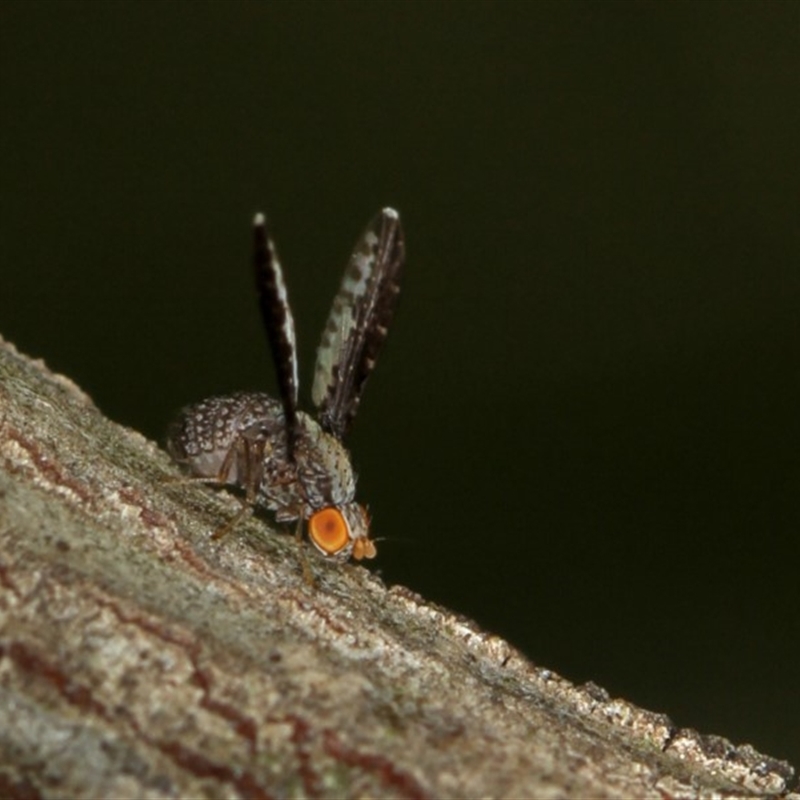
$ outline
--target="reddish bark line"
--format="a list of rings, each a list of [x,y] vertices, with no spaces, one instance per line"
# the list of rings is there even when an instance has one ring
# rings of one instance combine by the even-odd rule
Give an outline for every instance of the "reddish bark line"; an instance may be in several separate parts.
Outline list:
[[[106,607],[124,624],[130,624],[166,643],[175,645],[184,651],[193,668],[192,682],[200,688],[203,694],[200,703],[202,707],[231,723],[235,732],[247,741],[251,757],[255,756],[257,740],[257,726],[254,720],[238,711],[235,707],[211,697],[213,681],[210,673],[199,666],[199,660],[201,645],[191,634],[173,631],[169,626],[163,625],[141,613],[127,614],[113,601],[98,598],[99,605]]]
[[[127,722],[139,739],[147,745],[156,748],[168,757],[178,766],[199,778],[211,778],[231,784],[246,797],[255,800],[272,800],[271,796],[251,772],[241,772],[234,768],[219,764],[173,741],[162,742],[154,740],[144,734],[134,719],[128,718]],[[89,689],[71,680],[69,675],[22,643],[13,642],[8,645],[0,644],[0,658],[7,656],[17,664],[18,668],[29,675],[38,676],[54,687],[65,700],[85,713],[92,713],[107,721],[112,721],[111,716],[105,706],[94,699]],[[29,784],[13,784],[22,792]]]
[[[344,763],[378,775],[383,785],[409,800],[431,800],[431,797],[417,780],[409,773],[399,769],[392,761],[382,755],[363,753],[344,745],[334,731],[326,730],[324,734],[324,750],[335,759]]]
[[[315,798],[320,796],[321,792],[319,781],[319,776],[313,768],[310,753],[313,735],[312,729],[308,722],[298,715],[288,715],[282,719],[292,725],[292,734],[290,738],[295,748],[298,760],[298,770],[305,790],[309,797]]]
[[[273,798],[250,772],[240,772],[230,767],[219,764],[185,747],[177,741],[151,743],[178,765],[187,771],[200,778],[212,778],[218,781],[231,784],[246,798],[254,800],[273,800]],[[147,741],[147,737],[142,737]]]
[[[190,655],[194,671],[192,678],[193,682],[200,687],[203,693],[200,705],[204,708],[231,723],[235,732],[247,741],[251,758],[255,758],[257,743],[257,725],[254,719],[242,713],[232,705],[210,697],[213,683],[210,673],[198,666],[194,657]]]
[[[91,508],[95,507],[95,494],[83,484],[64,475],[57,465],[46,455],[40,450],[36,444],[25,437],[18,431],[6,426],[6,439],[15,442],[28,453],[37,472],[53,484],[69,489],[85,504]],[[10,471],[21,469],[10,465]]]

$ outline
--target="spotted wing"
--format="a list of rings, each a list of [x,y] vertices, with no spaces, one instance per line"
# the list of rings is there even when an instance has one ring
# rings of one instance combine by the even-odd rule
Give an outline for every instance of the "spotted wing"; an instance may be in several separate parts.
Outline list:
[[[254,220],[254,270],[260,311],[274,362],[287,431],[289,453],[291,458],[296,428],[298,393],[298,373],[295,328],[281,267],[275,248],[268,231],[264,214],[257,214]]]
[[[318,348],[312,398],[319,411],[319,419],[323,428],[342,439],[357,411],[365,383],[374,367],[394,312],[399,291],[399,278],[405,255],[404,237],[398,213],[390,208],[384,208],[370,223],[357,243],[346,269],[339,291],[336,296]]]

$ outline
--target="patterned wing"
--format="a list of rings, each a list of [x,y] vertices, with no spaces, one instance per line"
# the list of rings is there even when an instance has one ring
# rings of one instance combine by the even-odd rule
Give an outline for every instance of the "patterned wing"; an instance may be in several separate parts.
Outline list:
[[[399,216],[395,210],[385,207],[371,222],[357,243],[336,296],[318,348],[312,398],[319,411],[319,420],[324,429],[341,439],[345,434],[357,411],[365,383],[373,369],[394,312],[399,291],[399,278],[405,255],[405,242]]]
[[[287,431],[289,456],[292,457],[296,427],[298,394],[298,373],[295,329],[283,275],[276,251],[267,229],[267,224],[263,214],[256,214],[254,221],[254,255],[253,259],[259,306],[274,362]]]

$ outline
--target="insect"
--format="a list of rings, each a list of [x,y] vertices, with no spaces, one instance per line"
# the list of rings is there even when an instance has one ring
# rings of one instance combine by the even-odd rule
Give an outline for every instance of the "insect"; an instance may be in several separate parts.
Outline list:
[[[395,309],[405,252],[404,234],[396,210],[385,208],[375,216],[355,245],[318,346],[312,392],[316,418],[298,410],[298,372],[294,324],[280,263],[263,214],[257,214],[253,222],[254,250],[253,262],[260,310],[275,367],[280,400],[263,393],[244,392],[208,399],[185,408],[168,432],[168,447],[174,459],[198,478],[243,490],[247,507],[262,507],[274,512],[276,521],[306,523],[311,542],[322,555],[340,560],[370,558],[376,555],[375,543],[369,538],[369,519],[365,508],[354,501],[356,477],[342,440],[356,415],[367,378],[372,373]]]

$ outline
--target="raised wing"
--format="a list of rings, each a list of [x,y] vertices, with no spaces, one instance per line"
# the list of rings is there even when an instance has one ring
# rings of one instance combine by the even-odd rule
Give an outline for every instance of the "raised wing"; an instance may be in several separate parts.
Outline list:
[[[254,253],[253,260],[260,312],[268,339],[276,371],[278,386],[286,424],[289,457],[292,458],[296,427],[298,394],[298,373],[295,328],[282,271],[275,248],[268,232],[264,214],[256,214],[254,221]]]
[[[370,223],[357,243],[347,267],[338,293],[335,298],[317,353],[312,399],[319,410],[319,420],[324,429],[341,439],[345,434],[357,411],[365,383],[374,367],[394,312],[399,291],[399,278],[405,255],[404,237],[398,213],[390,208],[384,208]]]

